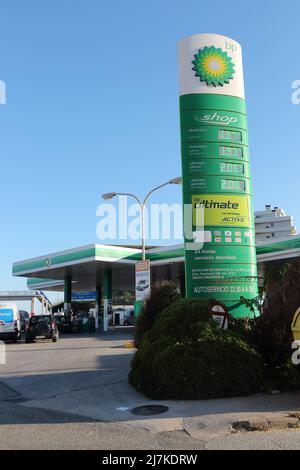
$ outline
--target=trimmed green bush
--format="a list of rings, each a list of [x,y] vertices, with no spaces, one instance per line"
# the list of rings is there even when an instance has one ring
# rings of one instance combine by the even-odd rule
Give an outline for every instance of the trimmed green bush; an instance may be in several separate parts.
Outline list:
[[[259,356],[251,346],[235,332],[221,330],[211,318],[209,303],[194,299],[186,299],[177,301],[162,312],[157,318],[151,330],[143,336],[139,349],[133,359],[129,380],[136,389],[152,399],[189,399],[212,398],[241,395],[254,393],[260,390],[263,379],[262,364]]]
[[[151,293],[148,299],[146,300],[141,313],[136,323],[135,334],[135,342],[137,347],[139,347],[139,344],[144,334],[151,329],[154,323],[157,316],[167,307],[181,297],[178,291],[177,285],[171,281],[165,280],[163,281],[154,283],[151,287]]]
[[[168,347],[173,344],[173,340],[171,336],[164,337],[163,336],[152,342],[149,340],[149,333],[146,333],[143,338],[142,342],[133,359],[131,365],[131,370],[129,374],[129,382],[135,387],[137,391],[148,394],[152,396],[159,391],[159,385],[156,381],[156,379],[153,374],[153,369],[152,367],[153,361],[158,351]]]
[[[193,399],[213,398],[251,394],[259,391],[262,383],[262,367],[260,359],[256,352],[244,341],[232,336],[230,332],[216,332],[212,329],[208,335],[197,343],[189,345],[183,344],[176,344],[168,347],[155,357],[153,364],[154,376],[160,385],[160,398]],[[211,328],[207,325],[206,330]]]
[[[206,301],[195,299],[179,299],[163,311],[157,318],[150,333],[152,341],[162,335],[167,336],[171,335],[174,339],[189,338],[197,337],[199,330],[201,330],[201,325],[203,321],[211,320],[210,305],[208,301]]]

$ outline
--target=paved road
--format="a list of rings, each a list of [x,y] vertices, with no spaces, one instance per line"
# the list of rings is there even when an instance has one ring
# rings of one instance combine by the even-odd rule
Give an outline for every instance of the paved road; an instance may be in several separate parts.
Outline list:
[[[101,404],[101,395],[112,394],[112,398],[116,399],[114,406],[123,404],[122,396],[115,397],[113,386],[127,388],[127,373],[133,351],[124,347],[125,340],[132,336],[128,333],[117,332],[109,337],[88,336],[88,335],[62,337],[56,344],[46,341],[39,341],[33,344],[7,344],[7,364],[0,366],[0,449],[124,449],[137,449],[192,448],[201,449],[202,445],[201,441],[193,439],[184,431],[153,433],[146,429],[137,429],[124,422],[103,422],[99,416],[91,417],[75,414],[78,410],[78,403],[74,402],[72,396],[81,393],[92,393]],[[51,408],[51,400],[58,404],[55,410]],[[65,402],[68,402],[67,413],[63,411]],[[105,415],[105,408],[101,410]],[[143,401],[143,397],[138,397]],[[46,409],[49,404],[50,409]]]
[[[7,344],[7,365],[0,365],[0,449],[22,448],[31,449],[194,449],[298,449],[300,445],[300,431],[294,430],[271,432],[240,433],[232,434],[231,423],[236,420],[245,418],[250,415],[260,415],[266,413],[281,413],[300,408],[300,394],[267,396],[261,395],[231,399],[192,401],[167,401],[155,403],[169,406],[169,411],[165,414],[147,417],[133,415],[130,410],[137,406],[153,403],[132,389],[127,382],[128,367],[134,351],[125,347],[125,341],[131,336],[130,329],[105,336],[90,335],[66,336],[55,344],[45,341],[29,344]]]

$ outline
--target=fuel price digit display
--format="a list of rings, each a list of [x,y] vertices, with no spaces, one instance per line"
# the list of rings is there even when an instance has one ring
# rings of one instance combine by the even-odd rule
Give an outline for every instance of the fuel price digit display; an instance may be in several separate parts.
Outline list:
[[[221,156],[234,157],[243,158],[243,149],[238,147],[222,146],[220,146],[219,149],[219,155]]]
[[[245,182],[241,180],[236,180],[222,179],[221,182],[221,189],[225,190],[240,191],[245,191]]]
[[[221,163],[220,164],[220,171],[223,173],[233,173],[241,175],[244,174],[244,166],[243,164],[239,164],[223,162]]]
[[[231,131],[220,129],[218,131],[218,136],[219,140],[239,141],[242,141],[242,133],[238,131]]]

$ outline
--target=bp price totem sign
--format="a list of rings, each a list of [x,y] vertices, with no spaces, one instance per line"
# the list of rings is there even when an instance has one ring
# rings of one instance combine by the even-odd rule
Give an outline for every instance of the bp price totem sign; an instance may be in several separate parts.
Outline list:
[[[183,200],[185,207],[192,210],[184,210],[186,290],[187,297],[212,298],[224,303],[232,314],[237,317],[249,315],[250,312],[241,301],[241,297],[252,300],[258,295],[254,221],[252,205],[252,187],[249,161],[248,138],[241,47],[236,41],[223,36],[211,34],[201,34],[188,37],[179,42],[181,149],[182,156]],[[199,225],[199,209],[203,217],[203,223]],[[187,225],[191,226],[190,235],[186,230]]]

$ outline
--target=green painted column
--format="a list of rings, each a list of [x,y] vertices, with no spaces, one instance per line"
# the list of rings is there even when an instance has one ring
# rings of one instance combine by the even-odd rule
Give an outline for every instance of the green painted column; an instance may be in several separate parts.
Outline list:
[[[241,47],[237,42],[227,37],[213,34],[201,34],[188,37],[179,42],[180,108],[182,168],[183,186],[183,201],[185,209],[189,207],[190,211],[184,210],[185,244],[185,264],[186,296],[213,299],[223,302],[234,316],[240,317],[252,314],[241,301],[241,296],[251,300],[258,296],[254,221],[252,199],[252,187],[248,143],[248,134]]]
[[[99,283],[96,287],[96,311],[95,328],[97,329],[100,328],[98,327],[103,328],[103,320],[101,308],[102,302],[102,287]]]
[[[134,304],[134,314],[136,321],[137,319],[141,313],[143,308],[144,302],[142,301],[135,301]]]
[[[69,315],[71,311],[72,290],[72,277],[70,276],[66,276],[64,282],[64,311],[65,315]]]
[[[104,272],[103,294],[104,301],[103,310],[103,331],[106,332],[108,331],[108,316],[112,311],[112,270],[107,268]]]

